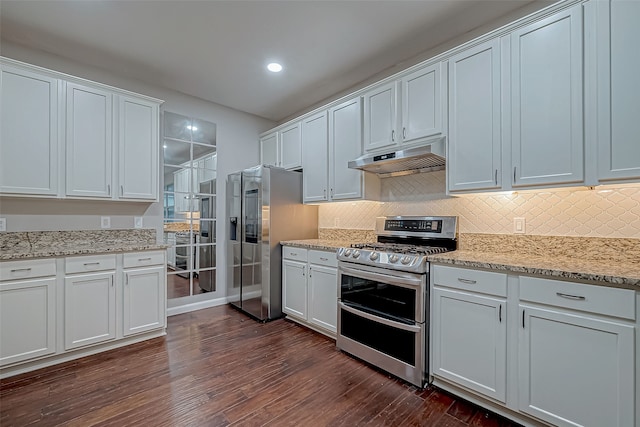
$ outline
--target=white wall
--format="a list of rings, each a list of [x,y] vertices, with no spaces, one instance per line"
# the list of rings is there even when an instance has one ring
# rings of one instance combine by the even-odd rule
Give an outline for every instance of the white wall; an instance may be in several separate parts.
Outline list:
[[[217,123],[218,178],[217,187],[218,198],[217,209],[218,226],[219,243],[225,242],[225,187],[224,178],[230,173],[259,163],[259,134],[273,127],[274,122],[178,92],[121,76],[43,52],[27,48],[1,40],[0,51],[2,56],[146,95],[164,100],[163,109]],[[2,198],[0,202],[0,215],[7,218],[7,231],[100,229],[100,216],[106,215],[111,216],[112,228],[133,228],[133,216],[144,216],[144,226],[159,230],[158,237],[162,239],[162,203],[151,204],[119,202],[50,200]],[[222,244],[217,253],[218,269],[217,284],[226,284],[226,268],[226,255]],[[215,293],[196,296],[201,299],[219,297],[224,290],[219,289]]]

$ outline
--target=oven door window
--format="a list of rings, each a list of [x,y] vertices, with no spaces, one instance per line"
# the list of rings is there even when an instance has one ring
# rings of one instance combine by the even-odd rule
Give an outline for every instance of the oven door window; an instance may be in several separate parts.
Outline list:
[[[352,276],[347,274],[341,274],[341,282],[340,297],[343,303],[350,306],[377,316],[407,324],[416,324],[416,305],[419,297],[420,287],[403,287],[377,280]]]
[[[414,332],[408,331],[400,329],[367,319],[349,312],[345,310],[341,310],[340,334],[351,339],[406,363],[412,366],[416,365],[416,346],[421,342]]]

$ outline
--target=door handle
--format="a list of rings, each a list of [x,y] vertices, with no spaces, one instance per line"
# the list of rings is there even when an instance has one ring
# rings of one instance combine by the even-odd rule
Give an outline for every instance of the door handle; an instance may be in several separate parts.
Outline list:
[[[392,142],[395,142],[395,130],[392,130],[391,138]]]

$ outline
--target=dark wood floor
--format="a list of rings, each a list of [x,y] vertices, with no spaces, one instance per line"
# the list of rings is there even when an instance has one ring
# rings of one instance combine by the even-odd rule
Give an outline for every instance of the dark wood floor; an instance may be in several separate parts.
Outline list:
[[[170,317],[167,336],[0,381],[0,426],[50,425],[87,426],[99,425],[176,426],[352,426],[361,425],[384,426],[512,426],[509,422],[432,387],[421,390],[386,375],[338,351],[334,341],[284,319],[263,324],[253,321],[228,305]]]

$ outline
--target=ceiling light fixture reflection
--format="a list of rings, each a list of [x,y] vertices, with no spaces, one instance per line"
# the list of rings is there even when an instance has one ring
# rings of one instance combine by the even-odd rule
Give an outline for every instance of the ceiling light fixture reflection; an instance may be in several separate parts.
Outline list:
[[[199,129],[195,126],[188,125],[185,127],[189,130],[193,131],[197,131]]]
[[[281,64],[274,62],[267,64],[267,69],[272,72],[276,73],[282,71],[283,68]]]

